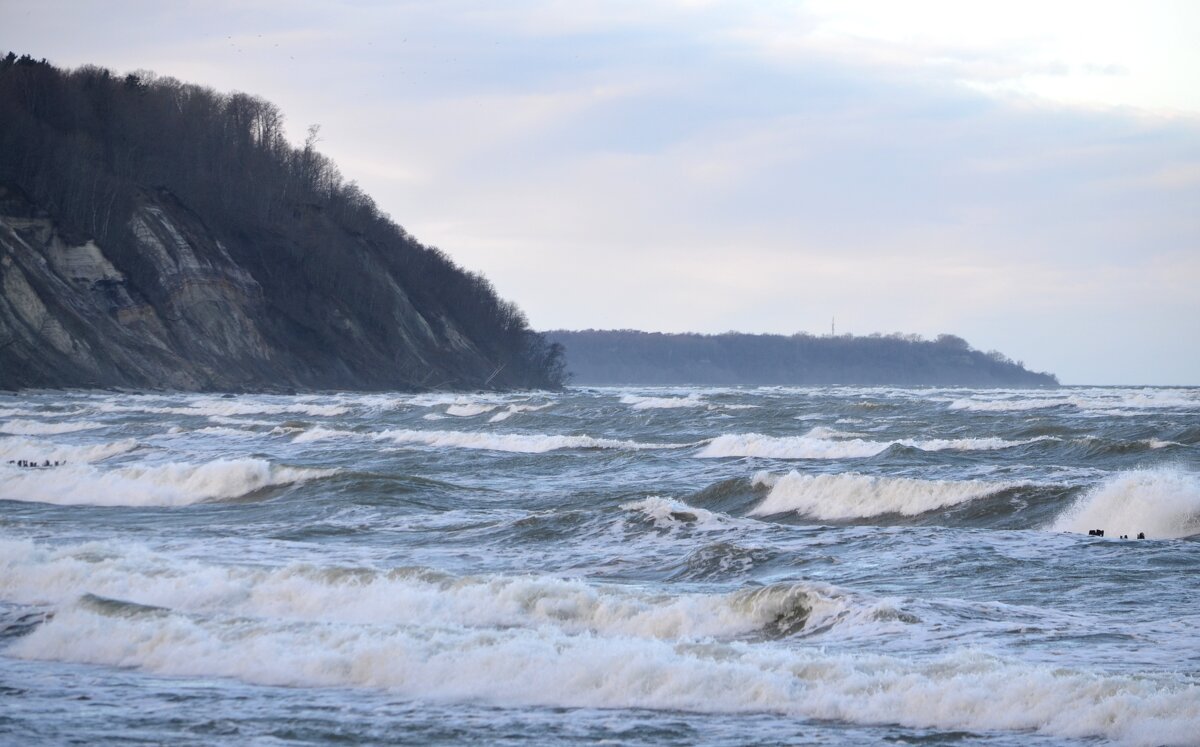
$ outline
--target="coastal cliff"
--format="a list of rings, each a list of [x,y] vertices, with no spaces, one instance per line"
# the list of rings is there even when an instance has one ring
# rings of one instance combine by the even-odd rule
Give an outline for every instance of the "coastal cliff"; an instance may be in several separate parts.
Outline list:
[[[561,350],[530,329],[518,307],[497,297],[487,279],[461,269],[439,250],[422,245],[391,221],[352,183],[344,183],[335,166],[314,150],[315,129],[302,150],[282,138],[282,116],[270,103],[242,94],[225,95],[169,79],[116,75],[96,67],[64,72],[43,61],[11,55],[0,60],[0,337],[0,388],[121,386],[198,390],[555,388],[562,380]]]

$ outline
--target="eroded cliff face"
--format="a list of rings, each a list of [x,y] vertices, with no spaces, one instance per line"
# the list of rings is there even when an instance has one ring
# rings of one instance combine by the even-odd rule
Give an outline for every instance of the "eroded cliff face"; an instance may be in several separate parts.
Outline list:
[[[373,277],[372,292],[382,310],[371,320],[358,319],[319,278],[303,287],[288,287],[269,278],[269,264],[244,261],[262,254],[262,237],[219,237],[167,192],[144,193],[128,219],[129,239],[118,247],[67,239],[51,219],[13,189],[0,189],[0,388],[121,386],[194,390],[263,390],[301,388],[400,389],[430,387],[464,388],[516,384],[500,376],[487,380],[498,368],[449,317],[438,310],[418,309],[369,246],[355,246],[353,260]]]

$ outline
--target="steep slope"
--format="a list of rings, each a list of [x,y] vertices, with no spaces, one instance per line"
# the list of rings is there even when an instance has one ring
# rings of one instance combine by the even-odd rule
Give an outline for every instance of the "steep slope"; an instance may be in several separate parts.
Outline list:
[[[168,79],[121,78],[96,67],[66,73],[44,62],[11,55],[0,60],[0,343],[0,387],[116,386],[200,389],[556,387],[562,382],[561,352],[532,331],[517,307],[498,298],[485,278],[460,269],[442,253],[417,242],[387,218],[353,183],[344,184],[335,166],[313,149],[314,137],[300,150],[282,139],[282,116],[268,103],[239,93],[228,96]]]

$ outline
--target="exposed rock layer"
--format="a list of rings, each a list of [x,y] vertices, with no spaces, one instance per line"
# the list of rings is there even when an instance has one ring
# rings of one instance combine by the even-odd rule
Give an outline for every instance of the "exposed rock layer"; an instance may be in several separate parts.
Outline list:
[[[271,237],[219,237],[167,191],[143,192],[129,220],[129,241],[115,251],[90,240],[79,243],[68,240],[51,219],[16,189],[0,187],[0,388],[120,386],[204,390],[319,388],[381,389],[386,388],[517,386],[529,384],[506,376],[501,361],[493,360],[442,310],[417,308],[374,247],[346,236],[337,249],[355,253],[349,258],[384,289],[386,329],[372,328],[317,279],[303,287],[279,287],[233,259],[264,251]],[[322,221],[318,211],[302,220]]]

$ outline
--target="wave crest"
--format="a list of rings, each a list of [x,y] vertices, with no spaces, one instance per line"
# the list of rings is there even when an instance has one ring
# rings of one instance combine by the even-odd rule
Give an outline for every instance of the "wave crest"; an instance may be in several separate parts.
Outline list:
[[[1086,492],[1054,522],[1051,530],[1084,533],[1093,529],[1103,529],[1108,537],[1118,537],[1123,534],[1132,537],[1144,532],[1148,539],[1181,538],[1200,534],[1200,476],[1174,468],[1163,468],[1119,472]]]
[[[1021,441],[1013,441],[1000,438],[928,439],[901,439],[889,441],[870,441],[857,438],[838,440],[829,437],[833,432],[824,428],[817,428],[801,436],[770,436],[757,433],[719,435],[696,454],[701,458],[746,457],[785,459],[820,459],[865,458],[875,456],[894,446],[902,446],[929,451],[955,450],[963,451],[1004,449],[1046,439],[1042,437]]]
[[[169,463],[153,466],[134,465],[103,472],[88,464],[73,464],[45,470],[30,470],[3,466],[5,480],[0,481],[0,499],[68,505],[127,506],[183,506],[205,501],[236,498],[265,488],[299,482],[333,474],[336,470],[303,469],[276,465],[261,459],[221,460],[199,464]]]
[[[754,475],[753,484],[766,486],[770,489],[766,498],[749,513],[755,516],[767,516],[785,513],[794,513],[816,519],[833,521],[872,517],[889,514],[912,516],[974,500],[1012,487],[1012,483],[996,483],[980,481],[946,481],[874,476],[852,473],[828,474],[803,474],[792,471],[782,476],[761,472]]]
[[[651,444],[632,441],[567,435],[448,431],[397,430],[388,429],[378,434],[377,438],[404,444],[500,451],[520,453],[542,453],[564,449],[617,449],[634,450],[679,448],[684,444]]]

